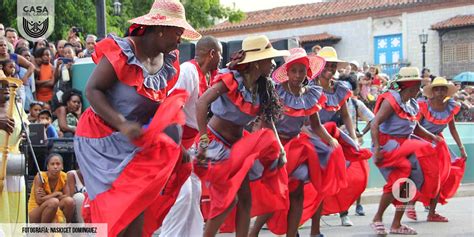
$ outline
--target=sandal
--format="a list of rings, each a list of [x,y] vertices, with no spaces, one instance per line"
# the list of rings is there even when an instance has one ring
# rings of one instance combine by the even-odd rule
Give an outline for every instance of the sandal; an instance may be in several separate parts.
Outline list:
[[[413,208],[407,208],[406,211],[406,216],[410,219],[417,221],[417,217],[416,210]]]
[[[435,215],[428,215],[427,217],[427,221],[430,222],[447,222],[449,221],[448,218],[445,217],[440,215],[437,213],[433,214]]]
[[[370,224],[371,228],[372,228],[376,235],[387,235],[388,233],[386,228],[382,222],[374,222]]]
[[[405,225],[401,225],[400,227],[395,229],[391,227],[390,234],[409,235],[417,235],[417,232],[412,228]]]

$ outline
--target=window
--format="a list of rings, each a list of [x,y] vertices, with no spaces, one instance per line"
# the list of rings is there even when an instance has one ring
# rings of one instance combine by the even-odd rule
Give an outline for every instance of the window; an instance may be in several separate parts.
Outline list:
[[[456,45],[456,61],[469,61],[470,59],[470,55],[469,57],[470,51],[470,44],[466,43],[461,43]]]
[[[442,57],[443,63],[447,63],[456,61],[455,60],[454,47],[454,45],[443,45]]]

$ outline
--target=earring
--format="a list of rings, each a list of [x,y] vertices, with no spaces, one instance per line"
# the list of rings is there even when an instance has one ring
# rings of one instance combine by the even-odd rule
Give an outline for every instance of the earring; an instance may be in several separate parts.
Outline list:
[[[163,37],[163,32],[159,32],[159,37]]]

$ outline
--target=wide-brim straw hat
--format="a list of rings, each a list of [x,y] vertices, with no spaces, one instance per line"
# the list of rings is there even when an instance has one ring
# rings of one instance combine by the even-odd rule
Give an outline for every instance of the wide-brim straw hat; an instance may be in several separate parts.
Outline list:
[[[325,46],[327,47],[323,47],[318,53],[317,56],[319,56],[325,59],[326,62],[336,62],[337,64],[337,68],[340,69],[347,67],[349,64],[349,63],[338,58],[338,56],[336,51],[333,47]]]
[[[242,61],[237,64],[243,64],[257,61],[265,59],[280,57],[287,56],[291,54],[286,50],[277,50],[273,48],[268,38],[263,35],[258,36],[252,36],[245,38],[242,42],[242,49],[245,53],[245,57],[243,61]]]
[[[432,82],[431,84],[424,87],[423,89],[423,93],[426,97],[431,98],[433,97],[433,88],[436,87],[446,87],[448,88],[447,97],[450,97],[454,95],[458,90],[458,89],[455,85],[450,82],[449,82],[443,77],[436,77]]]
[[[294,48],[289,50],[291,56],[285,57],[285,63],[275,70],[272,77],[275,81],[280,83],[289,80],[288,75],[288,65],[296,61],[304,58],[308,58],[308,64],[311,75],[309,78],[311,80],[320,74],[324,67],[326,62],[325,62],[324,58],[314,55],[308,56],[305,50],[301,48]]]
[[[414,67],[403,67],[401,69],[400,67],[399,73],[396,75],[395,80],[397,82],[420,81],[422,81],[422,79],[420,76],[420,72],[418,68]]]
[[[201,38],[201,34],[196,31],[186,20],[185,14],[185,10],[182,4],[177,0],[155,0],[148,14],[129,20],[128,22],[141,25],[152,26],[171,26],[185,29],[181,37],[188,40],[197,40]]]

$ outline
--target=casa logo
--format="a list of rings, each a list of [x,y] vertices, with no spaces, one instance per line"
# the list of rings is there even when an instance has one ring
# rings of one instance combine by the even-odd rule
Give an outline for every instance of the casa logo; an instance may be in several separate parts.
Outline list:
[[[46,38],[51,35],[54,29],[54,0],[17,0],[17,22],[19,30],[20,35],[24,38],[31,41],[35,42],[42,38]]]

